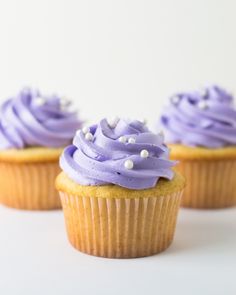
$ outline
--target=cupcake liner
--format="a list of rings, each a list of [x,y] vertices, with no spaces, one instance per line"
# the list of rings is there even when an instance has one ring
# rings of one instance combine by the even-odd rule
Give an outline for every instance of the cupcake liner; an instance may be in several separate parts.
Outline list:
[[[132,258],[152,255],[160,252],[164,250],[170,245],[173,240],[177,217],[182,191],[183,190],[165,196],[138,198],[103,198],[73,195],[60,191],[60,195],[63,208],[68,237],[71,244],[80,251],[92,255],[110,258]]]
[[[183,174],[186,178],[188,183],[184,192],[181,205],[185,207],[196,208],[208,209],[221,208],[231,207],[236,205],[236,160],[230,159],[226,160],[184,160],[177,166],[177,170]]]
[[[47,210],[61,208],[60,199],[55,189],[54,182],[56,177],[60,170],[57,160],[56,162],[36,163],[8,163],[6,162],[0,163],[0,203],[1,203],[7,206],[19,209],[36,210]]]

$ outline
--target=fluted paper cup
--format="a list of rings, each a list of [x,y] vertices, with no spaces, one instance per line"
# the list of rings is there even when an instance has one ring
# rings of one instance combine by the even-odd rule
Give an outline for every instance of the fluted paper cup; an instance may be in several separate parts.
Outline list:
[[[208,209],[213,209],[231,207],[236,206],[236,146],[232,146],[212,149],[201,147],[190,147],[178,144],[170,144],[171,152],[171,159],[180,161],[179,162],[175,169],[184,175],[187,181],[187,185],[182,198],[182,206],[191,208]]]
[[[183,161],[178,165],[177,169],[185,176],[188,181],[182,200],[182,206],[192,208],[211,209],[224,208],[229,207],[236,206],[236,160],[215,160],[211,161],[207,160],[196,160],[194,161]]]
[[[59,190],[64,213],[67,232],[70,243],[77,249],[82,252],[92,255],[111,258],[132,258],[153,255],[165,250],[171,243],[173,239],[175,230],[177,216],[184,184],[184,181],[182,177],[177,180],[182,183],[170,193],[166,194],[154,194],[158,189],[154,189],[146,190],[144,197],[142,191],[133,192],[129,195],[128,190],[117,186],[118,194],[125,191],[126,195],[122,194],[121,198],[118,198],[117,192],[113,197],[109,192],[104,195],[100,194],[106,187],[99,188],[99,192],[96,191],[95,196],[88,194],[97,189],[95,188],[82,189],[81,194],[74,194],[72,189],[67,192],[59,182],[66,176],[61,174],[57,180],[57,186]],[[114,185],[111,190],[116,192]],[[166,181],[165,186],[169,186]],[[141,197],[133,197],[138,195]]]
[[[57,162],[48,163],[17,164],[13,163],[0,163],[0,203],[13,208],[31,210],[47,210],[61,208],[60,198],[54,186],[55,178],[60,170]]]

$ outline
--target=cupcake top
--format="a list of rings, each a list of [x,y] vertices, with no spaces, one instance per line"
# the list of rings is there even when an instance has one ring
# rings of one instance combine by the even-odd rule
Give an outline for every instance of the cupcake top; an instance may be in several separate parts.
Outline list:
[[[113,184],[131,189],[145,189],[154,187],[160,178],[172,179],[174,173],[171,168],[175,163],[169,160],[169,151],[167,147],[163,142],[163,134],[153,134],[141,121],[131,121],[120,119],[115,119],[111,121],[103,119],[96,125],[77,131],[73,141],[73,145],[67,147],[64,151],[59,162],[66,175],[80,185],[100,185]]]
[[[68,144],[72,141],[74,133],[81,125],[81,121],[78,120],[76,113],[68,110],[70,102],[55,95],[47,96],[42,95],[39,91],[27,88],[25,88],[16,96],[5,101],[0,108],[0,149],[20,149],[31,146],[60,147],[66,146]]]
[[[200,146],[210,148],[217,148],[232,145],[236,145],[236,111],[233,106],[233,97],[223,89],[217,86],[211,86],[211,87],[203,89],[203,91],[199,91],[187,93],[180,93],[171,97],[169,105],[163,110],[158,127],[164,130],[167,143],[178,143],[190,146]]]

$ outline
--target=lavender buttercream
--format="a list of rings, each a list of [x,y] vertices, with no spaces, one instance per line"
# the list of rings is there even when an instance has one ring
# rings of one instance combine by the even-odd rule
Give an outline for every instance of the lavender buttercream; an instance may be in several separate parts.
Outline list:
[[[0,149],[9,149],[13,148],[20,149],[30,146],[62,147],[67,145],[72,141],[74,133],[81,125],[76,113],[68,110],[69,101],[68,101],[57,96],[43,96],[39,91],[28,88],[25,88],[16,96],[5,101],[0,108]]]
[[[158,129],[162,129],[165,133],[166,143],[179,143],[191,146],[201,146],[209,148],[217,148],[230,145],[236,145],[236,111],[233,105],[233,97],[223,89],[217,86],[211,86],[200,91],[185,93],[180,93],[171,97],[169,105],[163,110],[160,120],[158,123]]]
[[[73,144],[65,149],[60,159],[60,166],[68,176],[77,183],[83,185],[98,185],[113,184],[132,189],[145,189],[154,187],[160,178],[172,179],[173,175],[172,166],[176,163],[169,160],[169,150],[163,142],[163,134],[153,134],[141,121],[130,121],[119,119],[114,123],[109,123],[105,118],[96,125],[78,131],[74,137]]]

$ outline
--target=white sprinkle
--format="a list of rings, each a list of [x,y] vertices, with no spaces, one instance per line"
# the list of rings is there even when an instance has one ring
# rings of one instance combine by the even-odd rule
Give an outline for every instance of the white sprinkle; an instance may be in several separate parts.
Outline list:
[[[122,136],[118,139],[120,141],[118,142],[125,143],[126,143],[126,137]]]
[[[45,99],[41,97],[37,97],[35,100],[35,104],[38,106],[43,106],[46,102],[46,100]]]
[[[66,107],[70,105],[71,103],[71,101],[65,97],[61,97],[63,98],[60,98],[60,103],[61,107]]]
[[[141,119],[140,122],[145,125],[147,124],[147,119],[143,118],[145,119]]]
[[[92,134],[92,133],[89,132],[85,134],[85,139],[89,141],[93,141],[94,137]]]
[[[208,93],[206,88],[203,88],[199,90],[200,95],[204,98],[205,97],[207,96],[207,92]]]
[[[86,126],[85,125],[82,129],[82,132],[85,134],[90,132],[90,128]]]
[[[128,143],[133,144],[136,142],[135,138],[131,137],[128,139]]]
[[[208,105],[206,101],[199,101],[198,106],[199,109],[204,110],[208,108]]]
[[[143,149],[140,153],[140,156],[143,158],[147,158],[149,156],[149,152],[148,151],[144,149],[144,151]]]
[[[173,104],[176,105],[180,102],[180,97],[176,95],[177,96],[172,96],[170,99]]]
[[[113,117],[115,118],[107,119],[107,122],[110,127],[111,128],[115,128],[119,120],[119,118],[117,117]]]
[[[124,164],[125,168],[129,170],[133,169],[134,165],[133,161],[131,160],[126,160]]]

